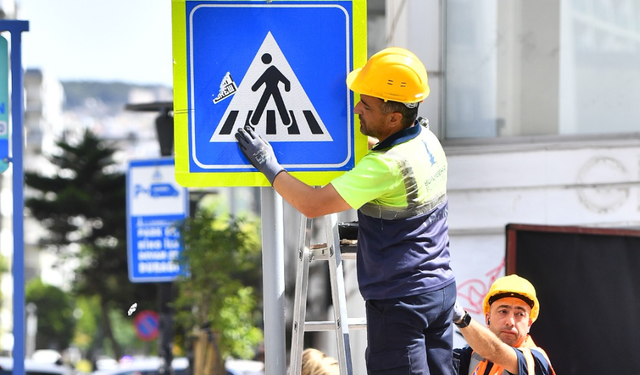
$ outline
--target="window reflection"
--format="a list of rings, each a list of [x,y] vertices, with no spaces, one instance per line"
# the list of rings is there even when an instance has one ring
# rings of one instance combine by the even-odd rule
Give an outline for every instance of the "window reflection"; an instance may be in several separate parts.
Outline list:
[[[640,132],[640,8],[640,0],[564,0],[538,1],[516,0],[448,0],[447,4],[446,57],[446,138],[455,138],[598,134]]]

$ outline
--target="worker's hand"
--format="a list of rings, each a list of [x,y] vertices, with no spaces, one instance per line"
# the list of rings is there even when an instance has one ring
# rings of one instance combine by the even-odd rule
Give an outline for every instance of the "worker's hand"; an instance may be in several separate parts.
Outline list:
[[[273,150],[270,144],[255,133],[254,129],[249,125],[245,125],[244,129],[240,128],[235,136],[238,141],[240,149],[251,164],[266,176],[272,186],[277,175],[286,170],[278,163]]]
[[[453,316],[452,320],[455,324],[456,323],[460,322],[466,313],[466,312],[462,306],[461,306],[457,300],[455,304],[454,304],[453,312]]]

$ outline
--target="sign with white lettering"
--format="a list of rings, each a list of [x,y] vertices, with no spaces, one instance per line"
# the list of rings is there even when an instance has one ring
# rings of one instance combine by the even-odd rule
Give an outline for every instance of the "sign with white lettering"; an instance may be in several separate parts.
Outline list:
[[[176,226],[188,216],[188,191],[175,181],[175,170],[173,157],[160,159],[131,161],[127,173],[127,214],[129,279],[133,282],[169,282],[184,273],[178,261],[182,248],[179,231]]]

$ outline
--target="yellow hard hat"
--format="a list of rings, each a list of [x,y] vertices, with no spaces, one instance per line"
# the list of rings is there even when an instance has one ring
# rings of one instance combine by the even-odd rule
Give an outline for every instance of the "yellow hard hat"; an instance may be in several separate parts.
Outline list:
[[[534,286],[527,280],[517,275],[513,274],[497,279],[492,285],[484,299],[483,308],[484,313],[488,314],[490,310],[490,305],[495,301],[502,298],[510,297],[519,298],[528,304],[531,308],[530,317],[532,321],[536,320],[539,314],[539,302],[536,296],[536,292]]]
[[[405,49],[397,47],[389,47],[375,54],[368,60],[364,67],[356,69],[347,75],[347,85],[352,91],[382,99],[386,101],[395,101],[405,103],[417,103],[422,101],[430,94],[427,71],[416,55]]]

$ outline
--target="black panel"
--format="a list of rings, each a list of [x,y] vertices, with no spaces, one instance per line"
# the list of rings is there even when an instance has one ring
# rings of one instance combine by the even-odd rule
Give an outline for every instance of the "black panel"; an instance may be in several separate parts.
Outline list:
[[[615,235],[516,230],[516,273],[532,282],[536,288],[541,307],[539,319],[532,326],[531,335],[535,342],[547,352],[557,373],[565,375],[580,374],[640,374],[640,356],[635,353],[640,342],[640,237]]]

